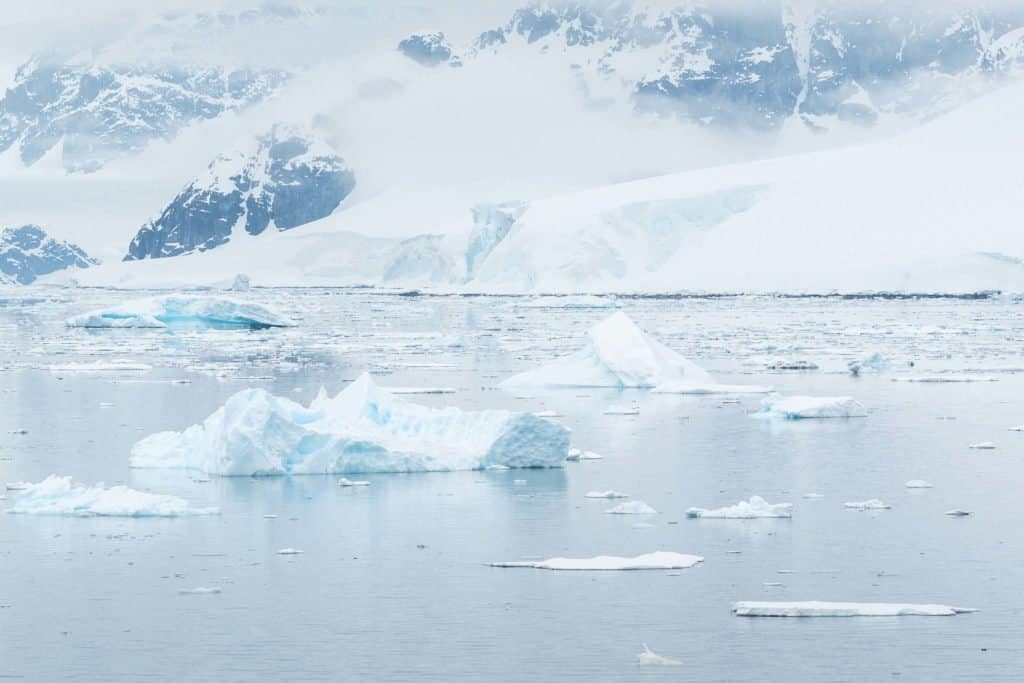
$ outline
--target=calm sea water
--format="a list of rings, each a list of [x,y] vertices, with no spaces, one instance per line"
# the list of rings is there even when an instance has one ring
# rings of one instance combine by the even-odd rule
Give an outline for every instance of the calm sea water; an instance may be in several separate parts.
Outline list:
[[[493,389],[499,379],[581,346],[584,329],[609,311],[528,307],[513,299],[398,297],[358,291],[257,290],[245,296],[277,306],[299,322],[296,328],[262,332],[83,331],[63,328],[66,316],[138,296],[127,291],[19,289],[0,301],[0,481],[39,480],[52,473],[178,495],[199,506],[219,505],[221,516],[184,519],[94,519],[0,515],[0,677],[32,681],[647,680],[740,681],[1020,681],[1024,674],[1024,541],[1020,532],[1024,434],[1007,430],[1024,422],[1024,307],[1001,301],[858,301],[749,298],[621,302],[638,324],[731,383],[771,384],[784,393],[856,396],[870,411],[865,419],[774,424],[750,417],[758,398],[686,397],[608,390],[530,391],[530,398]],[[425,404],[558,411],[577,445],[605,456],[556,470],[368,476],[370,488],[341,489],[333,477],[210,479],[178,472],[134,471],[127,467],[129,447],[142,436],[199,422],[239,389],[256,385],[306,402],[323,383],[333,393],[367,367],[387,386],[454,387],[457,393],[409,397]],[[743,619],[730,614],[733,600],[939,602],[981,610],[953,618]],[[604,554],[635,555],[658,549],[704,555],[705,563],[683,571],[581,573],[489,568],[486,561]],[[754,494],[795,505],[793,520],[688,520],[686,508],[731,505]],[[610,503],[585,499],[587,490],[623,490],[661,512],[652,519],[604,514]],[[892,377],[952,370],[993,375],[997,382],[966,384],[894,383]],[[878,350],[894,361],[888,373],[853,377],[842,371],[847,361]],[[685,665],[671,670],[637,667],[641,643]],[[779,357],[817,361],[814,372],[770,372],[765,365]],[[842,503],[877,497],[894,507],[881,513],[846,510]],[[636,400],[640,416],[604,416],[603,408]],[[149,365],[149,370],[98,370],[119,360]],[[935,483],[933,490],[907,490],[903,482],[919,478]],[[213,596],[178,593],[199,586],[223,589]],[[968,443],[996,441],[996,451],[970,450]],[[974,511],[968,519],[943,516],[952,507]],[[302,556],[278,556],[284,547],[303,549]]]

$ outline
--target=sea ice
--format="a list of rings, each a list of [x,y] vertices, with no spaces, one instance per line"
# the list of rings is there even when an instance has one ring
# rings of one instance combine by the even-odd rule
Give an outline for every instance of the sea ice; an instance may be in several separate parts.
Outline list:
[[[635,570],[678,569],[689,568],[703,561],[704,557],[664,551],[658,551],[630,558],[604,555],[591,558],[554,558],[538,561],[495,562],[488,566],[507,568],[531,568],[553,570],[601,571],[620,570]]]
[[[717,509],[689,508],[686,513],[689,518],[714,518],[737,519],[768,518],[792,518],[792,504],[786,503],[770,504],[759,496],[753,496],[747,501],[741,501],[735,505]]]
[[[217,508],[191,508],[187,501],[175,496],[149,493],[134,490],[122,485],[106,488],[101,484],[92,487],[72,486],[72,477],[51,475],[39,484],[30,484],[20,489],[14,506],[6,511],[10,514],[44,515],[140,517],[171,517],[220,514]]]
[[[590,491],[585,494],[585,498],[600,499],[605,499],[628,498],[629,494],[624,493],[612,490],[608,490],[604,491]]]
[[[865,510],[872,510],[891,509],[891,506],[878,499],[871,499],[863,501],[849,502],[844,503],[844,507],[852,509]]]
[[[646,334],[624,313],[619,311],[591,327],[587,333],[588,343],[580,350],[539,368],[525,372],[507,379],[499,385],[504,388],[516,388],[533,386],[570,387],[658,388],[662,391],[674,393],[731,393],[735,391],[749,391],[756,388],[717,384],[709,373]]]
[[[363,375],[331,399],[323,389],[307,408],[287,398],[274,396],[262,389],[248,389],[236,394],[204,421],[181,432],[161,432],[143,439],[132,448],[131,466],[141,468],[184,468],[221,475],[347,474],[363,472],[403,472],[469,470],[496,467],[559,467],[565,460],[570,434],[563,426],[526,414],[500,410],[465,412],[455,408],[436,409],[409,403],[377,387],[368,373]]]
[[[742,601],[734,603],[733,610],[737,616],[760,617],[847,617],[866,616],[881,617],[904,616],[949,616],[977,611],[970,608],[963,608],[934,604],[871,603],[807,601],[799,602],[774,602]]]
[[[862,405],[852,398],[848,397],[821,397],[795,396],[783,397],[777,393],[763,399],[761,411],[755,415],[765,417],[793,420],[800,419],[841,418],[865,417],[866,413]]]
[[[68,327],[103,328],[148,328],[193,327],[259,329],[290,326],[289,322],[279,313],[263,305],[227,297],[186,295],[179,294],[145,299],[129,302],[111,308],[96,310],[70,318],[65,322]]]
[[[642,501],[627,501],[605,511],[607,514],[621,514],[625,515],[640,514],[657,514],[657,510]]]
[[[662,666],[671,667],[682,666],[681,662],[658,655],[650,650],[646,644],[643,644],[644,652],[637,655],[637,661],[640,666]]]
[[[923,480],[915,480],[906,481],[905,486],[907,488],[913,488],[918,489],[929,488],[933,488],[933,484],[927,481]]]
[[[963,383],[986,382],[996,382],[1000,379],[993,376],[973,375],[951,374],[935,374],[933,375],[916,375],[895,377],[891,379],[895,382],[920,383]]]

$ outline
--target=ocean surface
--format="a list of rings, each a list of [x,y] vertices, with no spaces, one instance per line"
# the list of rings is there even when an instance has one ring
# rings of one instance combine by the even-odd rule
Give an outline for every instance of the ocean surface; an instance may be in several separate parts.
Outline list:
[[[13,490],[0,503],[0,678],[31,681],[922,681],[1020,681],[1024,676],[1024,495],[1024,432],[1008,431],[1024,421],[1024,306],[1007,300],[782,298],[621,299],[617,302],[640,326],[726,382],[774,386],[781,394],[855,397],[869,412],[865,418],[784,422],[756,418],[760,396],[672,396],[637,390],[560,389],[508,392],[495,388],[501,379],[583,346],[586,327],[612,312],[589,299],[405,296],[361,290],[257,290],[237,296],[277,307],[297,326],[267,330],[90,330],[64,328],[66,317],[148,294],[110,290],[22,288],[0,294],[0,482],[37,481],[54,474],[180,496],[197,506],[219,506],[220,516],[169,519],[52,517],[2,514],[17,498]],[[230,478],[128,468],[130,446],[148,434],[198,423],[236,392],[253,385],[307,403],[323,385],[333,394],[366,369],[384,386],[456,390],[405,397],[429,405],[555,412],[572,433],[572,444],[604,456],[557,469],[366,475],[369,487],[340,488],[335,477]],[[953,617],[772,619],[735,617],[729,607],[737,600],[815,600],[941,603],[980,610]],[[488,561],[640,554],[657,550],[702,555],[704,563],[679,571],[566,572],[488,567]],[[685,518],[686,508],[731,505],[752,495],[795,505],[792,519],[698,520]],[[621,490],[659,510],[651,516],[606,515],[611,502],[584,498],[587,491]],[[850,375],[846,364],[877,352],[889,362],[887,370]],[[683,664],[674,668],[638,667],[642,644]],[[844,502],[880,498],[893,508],[868,512],[845,509]],[[964,375],[995,381],[961,383],[893,381]],[[814,362],[814,371],[770,370],[777,360]],[[606,407],[636,402],[639,415],[605,415]],[[927,479],[934,489],[906,489],[910,479]],[[954,507],[974,513],[962,519],[943,515]],[[993,451],[968,448],[981,440],[997,444]],[[200,587],[221,589],[213,594],[180,593]]]

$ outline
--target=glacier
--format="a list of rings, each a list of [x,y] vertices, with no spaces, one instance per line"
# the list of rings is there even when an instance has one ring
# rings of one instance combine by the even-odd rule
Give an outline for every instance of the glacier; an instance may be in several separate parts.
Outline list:
[[[246,389],[234,395],[203,422],[180,432],[162,432],[147,437],[132,446],[130,463],[135,468],[185,468],[222,476],[249,476],[474,470],[496,467],[518,468],[561,467],[569,444],[569,432],[564,427],[528,414],[499,410],[465,412],[456,408],[435,409],[407,402],[378,387],[367,372],[332,398],[323,391],[307,407],[260,389]]]
[[[506,389],[530,387],[593,387],[648,388],[667,393],[728,393],[750,391],[758,392],[769,391],[765,388],[718,384],[710,373],[667,347],[645,333],[623,311],[617,311],[587,330],[588,342],[581,350],[536,369],[512,376],[498,385]]]
[[[24,515],[51,515],[89,517],[175,517],[219,514],[218,507],[193,508],[183,499],[175,496],[143,492],[121,485],[105,488],[102,483],[90,487],[72,484],[72,477],[52,475],[41,482],[33,484],[29,483],[19,488],[14,506],[7,510],[7,514]]]
[[[66,319],[66,326],[88,328],[171,328],[260,329],[291,326],[290,322],[281,314],[269,307],[252,302],[225,297],[185,295],[169,295],[128,302],[118,306],[89,312]]]

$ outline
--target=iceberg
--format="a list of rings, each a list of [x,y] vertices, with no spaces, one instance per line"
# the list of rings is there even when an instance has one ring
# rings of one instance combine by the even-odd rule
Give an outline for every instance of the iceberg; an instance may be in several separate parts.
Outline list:
[[[142,492],[122,485],[105,488],[101,483],[91,487],[72,484],[72,477],[51,475],[39,484],[28,484],[19,489],[15,505],[7,510],[8,514],[122,517],[172,517],[219,514],[219,508],[192,508],[187,501],[175,496]]]
[[[971,608],[964,608],[935,604],[829,602],[819,601],[774,602],[743,601],[734,603],[732,610],[737,616],[758,617],[855,617],[859,616],[882,617],[905,616],[950,616],[978,611]]]
[[[291,325],[281,314],[263,305],[226,297],[214,296],[170,295],[139,300],[104,309],[100,309],[69,318],[66,322],[67,327],[98,328],[158,328],[264,329]]]
[[[800,419],[841,418],[865,417],[866,413],[862,405],[851,397],[822,397],[794,396],[784,397],[778,394],[774,394],[762,400],[762,410],[754,415],[765,417],[791,420]]]
[[[587,333],[587,344],[580,350],[539,368],[516,375],[503,381],[499,386],[508,389],[526,387],[583,387],[652,388],[669,393],[731,393],[755,390],[761,394],[767,389],[718,384],[708,372],[644,333],[624,312],[618,311],[591,327]]]
[[[690,568],[703,561],[704,557],[665,551],[658,551],[630,558],[607,555],[581,559],[565,558],[554,558],[538,561],[489,562],[487,566],[506,568],[531,568],[564,571],[597,571],[675,569]]]
[[[131,466],[139,468],[184,468],[222,476],[444,471],[562,466],[569,443],[569,431],[558,424],[526,414],[502,410],[465,412],[455,408],[435,409],[407,402],[378,387],[367,372],[331,399],[323,389],[308,407],[258,388],[246,389],[234,395],[203,422],[179,432],[160,432],[141,440],[131,450]]]
[[[694,507],[687,510],[687,517],[696,518],[751,519],[756,518],[792,518],[792,504],[788,503],[770,504],[759,496],[753,496],[747,501],[741,501],[735,505],[716,509],[707,509]]]
[[[608,514],[620,514],[624,515],[643,514],[657,514],[657,510],[642,501],[629,501],[618,505],[605,511]]]
[[[665,666],[670,667],[683,666],[680,661],[675,660],[661,656],[651,651],[646,644],[642,644],[645,651],[637,655],[637,661],[639,666]]]
[[[848,362],[848,368],[851,374],[856,376],[866,372],[882,372],[888,369],[891,364],[889,360],[879,352],[874,352],[866,357]]]

